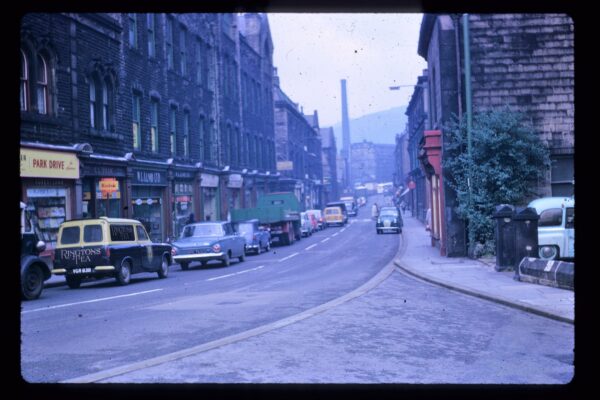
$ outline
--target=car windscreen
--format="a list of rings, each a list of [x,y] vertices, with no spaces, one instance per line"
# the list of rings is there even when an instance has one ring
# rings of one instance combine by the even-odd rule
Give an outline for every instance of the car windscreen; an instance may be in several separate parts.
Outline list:
[[[394,210],[385,210],[385,209],[381,211],[380,215],[381,217],[386,216],[394,217],[398,217],[398,212]]]
[[[237,227],[237,230],[239,234],[247,238],[252,238],[253,232],[254,234],[254,229],[253,224],[249,223],[239,223]]]
[[[212,236],[217,237],[224,235],[222,228],[220,224],[204,224],[200,225],[186,225],[182,233],[182,238],[191,237],[208,237]]]

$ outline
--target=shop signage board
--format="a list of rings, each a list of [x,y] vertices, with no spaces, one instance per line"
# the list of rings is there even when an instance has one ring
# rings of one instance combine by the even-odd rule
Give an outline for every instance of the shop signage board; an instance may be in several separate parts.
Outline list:
[[[20,148],[20,177],[27,177],[50,178],[56,178],[79,179],[80,175],[79,170],[79,160],[75,154],[52,151]]]
[[[166,173],[163,171],[153,171],[149,170],[133,169],[133,177],[132,182],[133,184],[154,185],[167,185]]]
[[[202,173],[201,176],[201,186],[204,187],[214,187],[214,188],[218,187],[219,183],[219,177],[216,175],[214,175]]]
[[[278,161],[277,164],[277,170],[280,171],[288,171],[293,170],[293,161]]]
[[[227,186],[230,188],[241,188],[243,184],[243,177],[239,174],[230,174],[229,177]]]

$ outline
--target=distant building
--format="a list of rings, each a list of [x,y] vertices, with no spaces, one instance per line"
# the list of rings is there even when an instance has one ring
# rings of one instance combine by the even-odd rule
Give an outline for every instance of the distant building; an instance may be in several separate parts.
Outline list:
[[[395,158],[394,153],[395,149],[395,145],[389,144],[376,144],[364,140],[363,142],[353,143],[351,147],[351,175],[354,179],[354,183],[379,182],[392,182],[394,178],[394,170]]]
[[[339,199],[337,164],[337,150],[336,141],[333,128],[329,127],[330,128],[321,128],[320,130],[322,145],[322,157],[323,179],[323,205],[331,201]]]

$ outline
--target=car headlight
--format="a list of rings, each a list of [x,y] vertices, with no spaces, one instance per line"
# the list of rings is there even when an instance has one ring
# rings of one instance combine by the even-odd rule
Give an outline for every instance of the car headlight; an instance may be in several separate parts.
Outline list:
[[[213,252],[217,253],[221,251],[221,245],[217,243],[212,246]]]
[[[172,247],[171,252],[172,256],[178,255],[177,254],[177,249],[174,247]]]

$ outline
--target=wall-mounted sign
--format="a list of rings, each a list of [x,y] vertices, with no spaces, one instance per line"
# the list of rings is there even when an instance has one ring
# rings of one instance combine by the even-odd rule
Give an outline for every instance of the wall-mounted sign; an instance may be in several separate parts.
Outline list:
[[[22,147],[20,150],[20,177],[56,178],[79,179],[79,160],[75,154],[52,151],[27,149]]]
[[[219,177],[216,175],[214,175],[202,173],[201,176],[201,187],[214,187],[214,188],[218,187],[219,183]]]
[[[119,183],[117,179],[113,178],[101,178],[99,182],[100,191],[104,193],[113,193],[119,190]]]
[[[230,188],[241,188],[243,184],[243,177],[239,174],[233,174],[229,175],[227,187]]]
[[[133,169],[133,175],[132,184],[159,185],[166,185],[167,181],[166,177],[166,173],[163,171],[153,171],[145,170]]]
[[[293,170],[293,161],[278,161],[277,164],[277,170],[280,171],[284,171]]]

